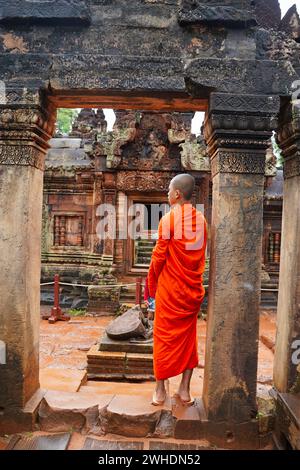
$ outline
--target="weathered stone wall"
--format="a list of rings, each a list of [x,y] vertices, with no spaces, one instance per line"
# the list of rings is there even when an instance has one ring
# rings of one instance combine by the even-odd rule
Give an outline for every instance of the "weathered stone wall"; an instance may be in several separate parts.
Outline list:
[[[262,36],[255,25],[255,14],[250,5],[250,1],[231,1],[211,3],[196,1],[197,9],[193,8],[190,1],[170,0],[117,0],[113,2],[94,0],[76,2],[55,1],[55,8],[49,6],[54,2],[15,2],[8,5],[2,1],[3,11],[0,20],[0,62],[2,77],[9,86],[20,84],[50,86],[52,90],[67,89],[87,89],[152,90],[185,92],[185,80],[194,79],[195,72],[202,89],[201,94],[207,96],[210,87],[216,87],[221,91],[229,90],[229,82],[235,83],[235,78],[239,79],[239,91],[250,89],[267,93],[288,93],[290,84],[295,75],[293,69],[278,61],[270,62],[272,52],[275,46],[261,47],[261,42],[273,41],[267,29]],[[203,9],[208,12],[204,19],[195,13]],[[245,11],[249,17],[249,21],[245,21]],[[181,17],[184,13],[186,20],[182,22]],[[272,5],[271,0],[263,3]],[[259,57],[260,63],[253,62]],[[234,58],[243,61],[234,62]],[[288,39],[283,36],[283,43]],[[71,17],[72,23],[67,22]]]
[[[47,115],[51,102],[55,106],[92,107],[111,95],[125,110],[130,98],[135,99],[135,109],[141,109],[141,102],[147,103],[148,109],[157,109],[163,103],[170,110],[183,110],[181,100],[185,100],[185,111],[195,110],[194,106],[211,107],[206,126],[209,152],[214,164],[215,193],[222,186],[212,219],[214,248],[211,267],[210,320],[207,350],[213,345],[214,357],[208,354],[205,377],[204,400],[209,417],[239,423],[252,418],[255,411],[255,395],[260,264],[256,260],[261,248],[262,194],[264,167],[264,154],[279,111],[278,96],[290,97],[293,81],[299,78],[300,64],[300,45],[285,33],[257,26],[253,2],[249,0],[206,1],[152,0],[91,0],[25,1],[9,2],[0,0],[0,78],[7,87],[1,101],[0,127],[1,201],[5,215],[2,219],[0,249],[3,266],[0,276],[5,331],[0,339],[8,342],[8,365],[1,368],[0,407],[7,407],[7,417],[11,416],[9,406],[20,409],[38,387],[37,345],[38,287],[43,159],[49,138],[53,131],[53,111]],[[235,186],[232,217],[222,234],[222,222],[216,211],[226,208],[226,198]],[[116,185],[113,177],[106,174],[104,184],[104,202],[112,202],[116,196]],[[232,299],[233,319],[220,300],[232,287],[237,286],[237,293]],[[227,369],[231,379],[223,383],[217,374],[223,360],[230,364]],[[240,181],[249,187],[249,192],[239,192],[236,173],[241,173]],[[104,253],[110,260],[113,256],[113,243],[105,243]],[[228,275],[226,261],[232,253],[236,262]],[[240,401],[240,410],[231,405],[234,389]],[[241,280],[254,289],[246,296],[240,285]],[[216,343],[220,325],[223,329],[223,344]],[[239,240],[253,246],[252,254],[246,250]],[[49,100],[38,93],[41,88],[46,89]],[[242,229],[240,239],[235,231],[236,225]],[[238,333],[233,345],[231,330]],[[223,246],[226,251],[226,257],[219,251]],[[298,310],[292,320],[298,322]],[[249,214],[253,215],[253,221],[248,224]],[[238,338],[247,338],[243,345]],[[36,113],[35,107],[44,109]],[[16,207],[14,197],[20,202]]]

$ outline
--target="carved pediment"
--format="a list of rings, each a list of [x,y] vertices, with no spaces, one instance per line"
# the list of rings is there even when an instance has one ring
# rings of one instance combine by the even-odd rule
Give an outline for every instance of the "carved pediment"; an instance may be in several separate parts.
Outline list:
[[[6,0],[0,0],[0,23],[18,23],[23,22],[48,24],[49,23],[58,22],[66,24],[68,22],[74,24],[90,24],[90,13],[85,0],[16,0],[10,2]]]
[[[256,21],[254,13],[249,1],[244,0],[239,2],[235,1],[213,2],[208,2],[204,0],[185,0],[182,7],[179,12],[178,20],[181,25],[193,25],[206,23],[211,24],[216,23],[214,24],[242,25],[247,26],[256,24]]]

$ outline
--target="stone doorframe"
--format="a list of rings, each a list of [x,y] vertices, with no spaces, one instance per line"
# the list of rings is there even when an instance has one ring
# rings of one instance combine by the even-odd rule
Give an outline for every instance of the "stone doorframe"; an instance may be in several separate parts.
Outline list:
[[[209,312],[203,402],[210,423],[229,425],[235,430],[247,425],[256,426],[256,391],[260,289],[264,173],[265,169],[265,153],[273,129],[277,128],[277,118],[279,110],[279,97],[267,95],[244,95],[212,92],[210,96],[205,125],[205,136],[212,165],[213,189],[213,204],[211,234]],[[0,339],[7,345],[7,363],[1,366],[0,399],[1,427],[7,433],[14,428],[30,427],[31,422],[25,412],[39,395],[38,364],[40,258],[40,241],[42,210],[43,163],[49,140],[53,133],[55,118],[55,103],[39,90],[23,91],[18,98],[0,107],[0,203],[2,215],[0,222],[0,251],[1,255],[0,294],[2,301],[0,316]],[[176,109],[170,100],[153,99],[153,108],[182,111],[189,109],[203,110],[208,101],[186,97]],[[135,104],[130,96],[127,106]],[[140,97],[135,107],[140,107]],[[82,96],[80,103],[84,106]]]
[[[278,140],[281,147],[284,160],[284,190],[281,253],[277,318],[277,331],[274,370],[274,385],[279,392],[286,393],[300,393],[300,269],[300,242],[299,238],[300,232],[300,104],[293,104],[287,99],[283,99],[281,105]]]

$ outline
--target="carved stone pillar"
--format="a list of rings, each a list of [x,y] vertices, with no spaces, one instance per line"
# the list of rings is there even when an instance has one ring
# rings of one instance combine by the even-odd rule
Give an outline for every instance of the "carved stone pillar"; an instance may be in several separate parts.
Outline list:
[[[127,208],[127,197],[124,191],[118,191],[117,196],[117,233],[115,251],[115,262],[118,268],[118,272],[125,275],[126,267],[125,244],[126,240],[128,211]]]
[[[274,369],[274,383],[279,392],[300,391],[299,382],[297,391],[297,366],[299,366],[300,348],[300,109],[288,104],[282,111],[280,118],[280,128],[278,136],[284,159],[284,194],[280,270],[277,318],[277,332]]]
[[[108,212],[108,220],[107,229],[110,231],[106,235],[104,242],[104,248],[103,253],[106,259],[111,259],[111,262],[113,262],[116,231],[116,190],[115,173],[106,173],[105,176],[103,195],[104,203],[110,206],[113,210]]]
[[[205,126],[205,136],[211,161],[213,188],[213,199],[211,231],[210,267],[208,321],[203,400],[209,419],[237,424],[249,421],[256,416],[256,391],[260,290],[264,176],[265,168],[265,154],[272,131],[276,126],[276,114],[280,104],[275,96],[233,95],[212,92]]]
[[[91,245],[93,248],[92,252],[99,255],[103,253],[103,248],[101,240],[99,240],[97,233],[97,225],[98,221],[97,211],[99,207],[103,200],[102,190],[103,174],[101,171],[95,171],[94,176],[94,181],[93,204],[93,216],[92,221],[91,240],[92,238]]]
[[[39,388],[39,338],[40,304],[40,273],[42,201],[44,158],[54,126],[54,114],[50,115],[42,105],[39,92],[23,89],[6,92],[6,104],[0,104],[0,257],[1,261],[0,280],[0,296],[1,300],[0,319],[0,340],[6,344],[6,364],[0,364],[0,396],[1,424],[7,432],[14,429],[10,424],[17,426],[18,418],[11,418],[15,413],[17,417],[26,403]]]

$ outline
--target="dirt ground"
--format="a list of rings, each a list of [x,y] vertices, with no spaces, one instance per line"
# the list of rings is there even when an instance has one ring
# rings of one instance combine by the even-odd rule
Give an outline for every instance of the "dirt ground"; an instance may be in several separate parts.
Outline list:
[[[73,317],[70,322],[58,322],[50,325],[46,320],[41,320],[40,339],[40,378],[42,388],[67,391],[77,391],[84,380],[87,362],[87,353],[91,346],[99,342],[105,330],[106,325],[112,320],[112,316],[106,317]],[[276,311],[262,310],[260,318],[258,384],[272,385],[274,349],[276,330]],[[194,372],[191,387],[191,391],[197,395],[201,394],[204,371],[206,324],[205,320],[198,320],[198,334],[199,366]],[[153,384],[139,384],[141,389],[150,390]],[[133,384],[123,383],[122,388],[127,388],[129,393]],[[172,378],[170,383],[176,385],[179,379]],[[50,307],[42,307],[42,313],[48,312]],[[109,383],[102,383],[102,388],[109,388]],[[101,386],[99,382],[91,382],[92,386]],[[133,387],[136,391],[137,384]]]

